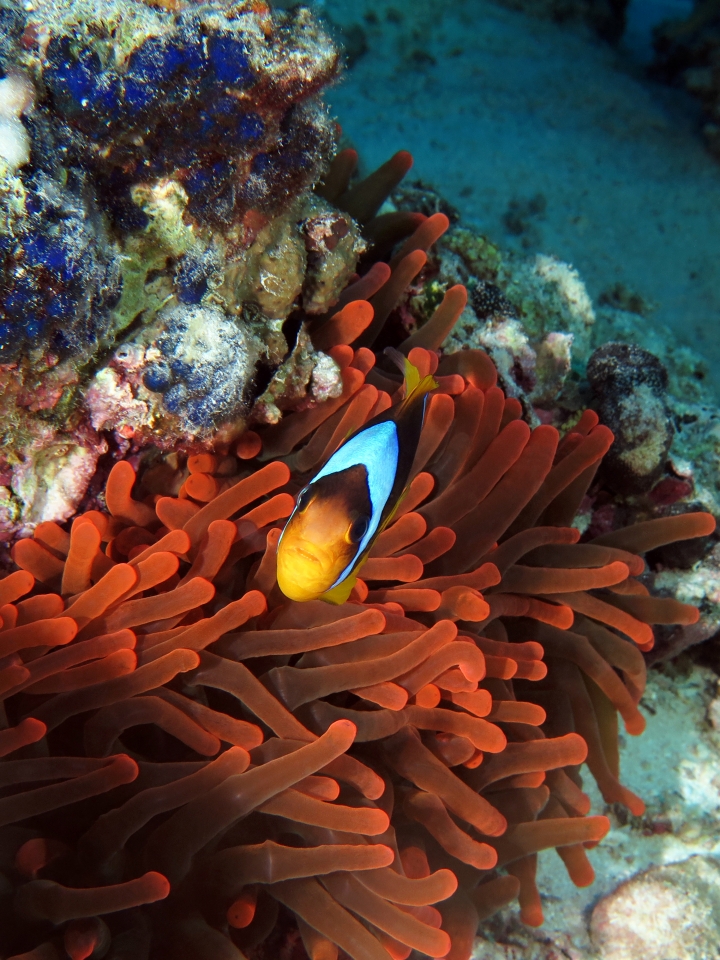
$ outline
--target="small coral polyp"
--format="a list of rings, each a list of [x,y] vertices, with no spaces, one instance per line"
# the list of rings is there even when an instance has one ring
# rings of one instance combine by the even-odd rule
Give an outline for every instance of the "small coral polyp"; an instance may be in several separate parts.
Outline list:
[[[601,840],[610,825],[604,816],[589,816],[590,800],[581,790],[580,767],[586,761],[606,800],[641,814],[644,804],[619,781],[617,717],[634,736],[645,726],[638,705],[646,681],[642,652],[653,647],[653,623],[694,623],[696,608],[650,595],[641,580],[646,550],[713,531],[714,519],[704,512],[655,519],[582,543],[571,521],[613,437],[590,411],[561,439],[553,426],[527,427],[518,400],[504,398],[488,355],[473,349],[439,359],[436,348],[463,308],[464,294],[454,287],[428,323],[403,345],[412,363],[436,379],[407,494],[391,526],[380,535],[347,604],[288,602],[275,581],[277,540],[298,492],[348,434],[398,399],[402,388],[366,348],[349,346],[373,320],[368,303],[354,300],[315,332],[343,373],[343,394],[241,438],[236,455],[206,453],[149,465],[138,477],[128,461],[115,464],[104,491],[107,509],[78,515],[69,531],[47,522],[13,548],[18,570],[0,581],[0,689],[7,723],[0,735],[0,834],[15,892],[0,942],[4,956],[132,956],[262,960],[289,952],[315,960],[405,960],[413,950],[427,956],[469,960],[479,922],[518,896],[525,923],[542,923],[535,877],[538,851],[555,846],[577,886],[594,879],[586,848]]]

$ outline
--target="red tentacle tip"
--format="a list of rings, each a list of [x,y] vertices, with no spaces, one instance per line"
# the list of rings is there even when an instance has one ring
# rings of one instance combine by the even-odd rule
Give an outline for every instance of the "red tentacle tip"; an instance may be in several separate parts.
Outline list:
[[[27,841],[20,847],[15,856],[15,866],[19,873],[28,878],[35,879],[38,873],[54,860],[69,852],[70,848],[64,842],[50,838],[34,838]]]

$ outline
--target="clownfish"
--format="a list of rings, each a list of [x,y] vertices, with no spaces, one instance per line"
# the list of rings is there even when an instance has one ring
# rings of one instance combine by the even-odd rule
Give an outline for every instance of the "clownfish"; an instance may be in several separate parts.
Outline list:
[[[421,378],[416,367],[393,350],[394,358],[403,364],[405,377],[405,397],[400,403],[374,418],[347,438],[317,474],[298,494],[296,505],[281,534],[277,552],[277,582],[285,596],[294,601],[324,600],[336,604],[344,603],[351,593],[359,571],[377,538],[393,517],[406,491],[424,420],[428,393],[439,385],[431,375]]]

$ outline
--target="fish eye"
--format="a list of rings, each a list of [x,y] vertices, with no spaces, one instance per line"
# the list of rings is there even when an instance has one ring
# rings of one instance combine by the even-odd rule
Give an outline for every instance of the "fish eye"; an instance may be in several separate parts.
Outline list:
[[[303,511],[309,504],[311,499],[312,493],[310,485],[308,485],[299,492],[296,501],[296,509]]]
[[[358,516],[353,522],[349,530],[348,535],[350,542],[355,543],[360,542],[367,532],[369,525],[369,519],[365,516]]]

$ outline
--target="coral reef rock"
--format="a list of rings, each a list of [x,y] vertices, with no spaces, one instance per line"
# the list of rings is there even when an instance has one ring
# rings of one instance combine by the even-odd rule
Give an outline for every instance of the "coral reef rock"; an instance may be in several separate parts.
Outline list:
[[[593,392],[597,411],[601,420],[613,430],[615,441],[604,466],[605,479],[610,489],[623,493],[638,493],[648,491],[662,474],[673,437],[673,431],[665,398],[668,382],[667,372],[661,362],[651,353],[635,345],[611,342],[597,349],[588,361],[587,376]]]
[[[596,319],[595,307],[576,269],[550,256],[539,254],[526,258],[502,250],[488,239],[465,227],[455,227],[439,242],[432,275],[410,303],[421,321],[428,308],[436,303],[439,291],[454,283],[464,283],[469,289],[469,301],[459,322],[446,341],[445,349],[458,350],[480,347],[488,352],[497,366],[501,384],[508,395],[520,399],[529,418],[535,422],[547,422],[547,416],[559,409],[576,410],[582,405],[571,386],[573,366],[584,365],[592,351]]]
[[[697,856],[684,862],[655,867],[627,881],[611,894],[601,900],[592,912],[591,935],[601,960],[665,960],[669,957],[679,960],[704,960],[716,954],[720,936],[720,860]]]
[[[38,2],[30,7],[8,0],[0,9],[0,429],[3,451],[0,469],[4,505],[0,530],[3,541],[31,531],[38,515],[20,489],[23,475],[34,474],[45,517],[67,519],[76,509],[86,489],[79,482],[59,487],[49,450],[76,448],[96,465],[100,450],[118,456],[150,444],[181,449],[208,442],[213,429],[227,440],[242,433],[250,419],[274,421],[291,405],[340,392],[340,369],[304,334],[305,317],[327,314],[351,278],[364,244],[354,219],[310,191],[325,171],[334,146],[335,128],[320,100],[321,90],[339,74],[339,53],[306,7],[272,13],[263,3],[149,4],[136,0]]]
[[[446,349],[459,350],[482,346],[494,358],[504,388],[510,395],[525,398],[540,416],[577,411],[586,405],[590,397],[578,393],[577,386],[585,378],[587,364],[593,351],[609,341],[620,340],[640,346],[660,360],[668,372],[668,404],[674,409],[681,400],[689,405],[716,403],[709,389],[707,362],[692,350],[679,344],[671,331],[647,319],[652,307],[631,291],[617,286],[603,293],[594,304],[577,269],[547,254],[522,255],[502,248],[472,228],[455,225],[438,242],[431,266],[420,289],[414,290],[410,303],[417,322],[422,324],[446,287],[456,282],[466,284],[470,297],[461,319],[444,344]],[[399,190],[394,196],[402,205],[404,198]]]

